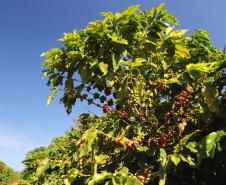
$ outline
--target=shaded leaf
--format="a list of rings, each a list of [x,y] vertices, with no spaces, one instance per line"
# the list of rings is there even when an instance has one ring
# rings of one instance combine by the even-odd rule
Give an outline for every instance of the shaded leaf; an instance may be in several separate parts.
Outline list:
[[[120,66],[122,61],[123,61],[123,57],[122,59],[118,54],[113,54],[112,57],[112,62],[114,70],[114,72],[116,72]]]
[[[202,87],[201,93],[204,97],[204,99],[210,111],[215,112],[217,112],[219,109],[220,101],[218,99],[218,92],[217,88],[213,86],[213,85],[209,83],[205,83],[203,89]]]

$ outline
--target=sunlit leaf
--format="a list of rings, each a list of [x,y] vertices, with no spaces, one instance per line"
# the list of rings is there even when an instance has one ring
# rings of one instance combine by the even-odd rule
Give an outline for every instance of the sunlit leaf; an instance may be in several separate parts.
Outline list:
[[[49,97],[47,101],[47,105],[49,105],[52,101],[56,93],[59,89],[54,87],[55,88],[50,89],[52,90],[52,93]]]
[[[177,165],[180,161],[180,156],[177,154],[175,153],[171,155],[171,159],[173,163],[177,166]]]
[[[179,54],[181,57],[186,58],[190,58],[190,55],[188,50],[184,47],[177,44],[176,43],[175,48],[176,48],[175,53]]]
[[[202,96],[203,96],[206,103],[210,111],[215,112],[219,110],[220,101],[218,99],[218,92],[217,88],[213,86],[213,85],[209,83],[205,83],[204,86],[201,91]]]
[[[208,157],[213,158],[214,156],[216,145],[216,141],[218,141],[220,137],[220,136],[217,132],[213,132],[209,134],[206,138],[206,153]]]
[[[106,75],[108,72],[108,64],[101,62],[103,63],[99,63],[99,65],[98,65],[100,69],[103,73],[103,75]]]

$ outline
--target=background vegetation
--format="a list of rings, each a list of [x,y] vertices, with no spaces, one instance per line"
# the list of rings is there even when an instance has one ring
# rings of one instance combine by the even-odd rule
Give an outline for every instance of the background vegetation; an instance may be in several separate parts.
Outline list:
[[[15,172],[14,171],[14,170],[9,167],[4,163],[1,160],[0,163],[0,185],[7,185],[11,182],[16,181],[20,179],[21,179],[20,176],[20,174]]]

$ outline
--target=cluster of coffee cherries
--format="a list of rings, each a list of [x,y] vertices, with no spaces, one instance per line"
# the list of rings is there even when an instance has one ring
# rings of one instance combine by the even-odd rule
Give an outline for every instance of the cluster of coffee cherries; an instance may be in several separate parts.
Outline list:
[[[161,84],[157,87],[160,88],[164,88],[165,87],[164,83],[159,83]]]
[[[171,111],[166,113],[165,116],[165,120],[166,124],[169,124],[173,122],[177,121],[177,123],[181,123],[187,117],[190,112],[192,105],[189,99],[192,89],[192,87],[188,87],[187,86],[186,91],[181,92],[176,102],[174,107],[173,105],[171,108]],[[175,120],[176,116],[179,116],[179,119],[177,120]]]
[[[133,138],[131,140],[126,138],[125,138],[127,142],[127,146],[129,149],[133,149],[137,147],[138,143],[139,144],[137,139]],[[122,141],[124,137],[124,136],[119,137],[121,138],[115,138],[115,141],[116,143],[122,145],[120,146],[124,146],[124,142]]]
[[[108,88],[105,88],[104,92],[106,96],[109,96],[111,93],[112,89],[110,87],[106,87]]]
[[[124,111],[122,111],[121,114],[121,116],[126,116],[128,114]]]
[[[143,173],[143,175],[139,175],[138,174],[137,179],[141,181],[142,184],[144,184],[144,183],[149,181],[150,179],[151,173],[149,173],[149,172],[146,168]]]
[[[110,111],[109,107],[106,105],[104,105],[103,108],[103,112],[106,113]]]
[[[131,140],[127,140],[127,144],[128,142],[127,146],[131,149],[136,148],[138,143],[137,139],[132,138]]]
[[[155,142],[157,142],[159,147],[165,147],[166,146],[166,142],[170,141],[170,139],[164,135],[163,135],[159,138],[160,139]]]
[[[79,161],[78,165],[80,169],[83,169],[84,164],[85,166],[85,161],[81,158]]]
[[[138,115],[143,116],[145,115],[145,112],[142,112]]]

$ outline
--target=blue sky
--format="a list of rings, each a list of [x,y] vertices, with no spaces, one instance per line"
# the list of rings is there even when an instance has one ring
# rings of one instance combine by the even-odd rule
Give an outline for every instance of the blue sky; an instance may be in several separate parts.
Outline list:
[[[97,13],[109,11],[114,13],[124,11],[128,6],[140,4],[140,10],[146,9],[150,10],[152,7],[166,2],[165,8],[169,9],[180,22],[181,26],[176,27],[176,29],[189,29],[187,36],[191,34],[194,29],[204,29],[208,31],[210,35],[212,43],[219,49],[223,49],[223,46],[226,42],[226,13],[225,15],[226,4],[226,0],[219,0],[215,1],[211,0],[145,0],[93,0],[0,0],[0,80],[1,84],[0,101],[0,160],[4,162],[16,171],[20,171],[24,168],[22,162],[25,158],[25,154],[36,147],[41,146],[48,146],[54,137],[64,135],[66,130],[69,130],[71,126],[74,126],[73,119],[78,115],[88,110],[96,114],[100,114],[102,110],[89,106],[84,102],[79,102],[74,108],[72,113],[68,116],[62,104],[59,103],[59,94],[48,107],[46,103],[48,98],[51,93],[50,88],[44,84],[48,81],[42,80],[41,65],[44,59],[39,56],[44,52],[52,48],[61,47],[62,43],[56,40],[63,37],[63,33],[71,32],[75,29],[79,30],[85,28],[88,23],[103,18]]]

